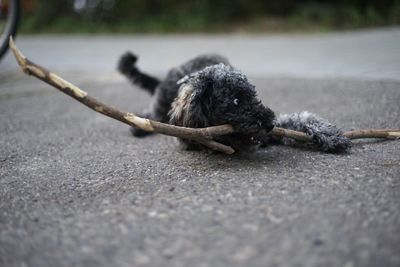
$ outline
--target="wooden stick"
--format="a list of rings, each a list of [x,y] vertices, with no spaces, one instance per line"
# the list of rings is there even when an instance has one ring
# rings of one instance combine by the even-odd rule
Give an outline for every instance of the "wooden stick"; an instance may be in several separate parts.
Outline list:
[[[18,50],[11,36],[10,38],[9,45],[19,65],[26,74],[34,76],[80,102],[90,108],[109,117],[113,118],[131,126],[137,127],[146,131],[159,133],[195,141],[211,149],[228,154],[236,152],[230,147],[212,140],[215,137],[228,134],[233,133],[235,129],[230,125],[225,125],[213,126],[205,128],[190,128],[177,126],[163,123],[139,117],[132,113],[128,112],[124,112],[99,101],[89,95],[84,91],[76,86],[28,59]],[[400,129],[367,129],[347,132],[343,134],[351,139],[370,138],[378,138],[395,139],[400,138]],[[305,133],[277,127],[276,127],[268,134],[281,138],[285,137],[294,139],[301,142],[307,142],[312,143],[313,138]]]
[[[400,129],[361,129],[359,130],[347,131],[342,134],[350,139],[362,139],[371,138],[396,139],[400,139]],[[313,137],[305,133],[283,128],[276,127],[268,134],[278,137],[286,137],[294,139],[297,141],[309,143],[313,142]]]
[[[313,140],[312,136],[305,134],[307,133],[292,130],[278,127],[274,127],[270,133],[268,134],[281,138],[286,137],[294,139],[297,141],[310,143],[314,141]]]
[[[227,154],[231,154],[235,152],[231,147],[217,142],[211,139],[214,137],[231,133],[234,131],[232,126],[228,125],[215,126],[206,128],[189,128],[176,126],[155,121],[139,117],[132,113],[121,111],[113,107],[107,105],[90,96],[84,91],[76,86],[28,59],[18,50],[13,41],[12,36],[10,38],[9,44],[19,65],[26,74],[34,76],[64,93],[77,100],[88,107],[98,112],[132,126],[134,126],[146,131],[162,133],[163,134],[192,140],[210,148]]]
[[[344,133],[345,136],[351,139],[372,138],[396,139],[400,139],[400,130],[398,129],[362,129],[364,130],[359,130],[349,131]]]

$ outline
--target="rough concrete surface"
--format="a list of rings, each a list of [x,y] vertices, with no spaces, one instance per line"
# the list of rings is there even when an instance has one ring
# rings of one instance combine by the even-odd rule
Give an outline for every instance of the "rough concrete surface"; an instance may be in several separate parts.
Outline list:
[[[350,153],[338,155],[281,146],[272,146],[252,154],[226,155],[181,151],[172,137],[156,135],[143,139],[133,139],[125,125],[93,112],[74,100],[35,80],[7,67],[7,71],[0,72],[0,266],[263,266],[400,266],[400,141],[357,141]],[[252,78],[263,102],[277,112],[312,111],[346,129],[373,127],[400,128],[400,82],[395,79],[295,78],[260,75]],[[128,111],[138,111],[145,106],[150,97],[121,79],[88,79],[84,71],[77,73],[65,68],[64,76],[101,100]],[[39,51],[34,57],[38,64],[45,53]]]

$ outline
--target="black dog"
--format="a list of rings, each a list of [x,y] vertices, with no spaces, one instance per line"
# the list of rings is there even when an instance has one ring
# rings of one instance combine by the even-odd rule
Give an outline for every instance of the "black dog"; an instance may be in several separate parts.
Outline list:
[[[305,132],[313,136],[314,142],[321,149],[325,151],[345,151],[351,146],[350,140],[343,136],[341,131],[333,125],[311,113],[305,112],[279,116],[276,120],[273,111],[263,105],[257,97],[255,87],[250,83],[245,75],[232,67],[226,58],[216,55],[206,55],[197,57],[169,71],[166,78],[162,82],[155,78],[141,72],[136,66],[137,57],[130,53],[127,53],[120,58],[118,69],[135,84],[149,91],[153,96],[150,107],[144,112],[143,117],[180,126],[196,128],[225,124],[232,124],[236,133],[216,138],[216,141],[232,146],[236,150],[241,150],[261,144],[263,146],[275,142],[287,144],[292,144],[292,140],[271,138],[267,134],[275,125]],[[186,149],[199,149],[201,145],[185,140],[180,140]],[[143,136],[149,133],[133,127],[132,131],[135,136]]]

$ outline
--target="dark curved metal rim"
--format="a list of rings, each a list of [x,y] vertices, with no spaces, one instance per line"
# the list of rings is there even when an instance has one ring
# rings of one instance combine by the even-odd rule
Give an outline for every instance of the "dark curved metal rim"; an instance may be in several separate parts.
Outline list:
[[[7,18],[7,23],[3,33],[1,33],[0,42],[0,59],[2,58],[7,51],[9,47],[8,42],[10,36],[13,36],[14,38],[18,28],[20,16],[20,0],[11,0],[10,3],[10,11]]]

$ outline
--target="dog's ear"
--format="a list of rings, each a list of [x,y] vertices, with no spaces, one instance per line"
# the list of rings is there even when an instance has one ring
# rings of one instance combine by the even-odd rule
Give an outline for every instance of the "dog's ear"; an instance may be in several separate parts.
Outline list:
[[[187,127],[197,128],[209,126],[209,110],[211,98],[212,90],[212,86],[207,86],[203,88],[195,88],[190,84],[184,83],[179,90],[179,93],[172,104],[171,109],[169,112],[170,124]]]

